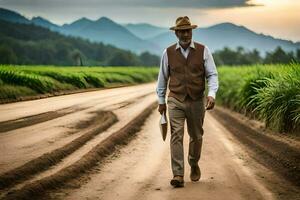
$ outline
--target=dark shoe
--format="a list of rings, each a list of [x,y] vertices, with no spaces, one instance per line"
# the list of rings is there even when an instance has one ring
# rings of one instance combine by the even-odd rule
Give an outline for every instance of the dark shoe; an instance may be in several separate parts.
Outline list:
[[[170,184],[174,187],[184,187],[184,181],[183,176],[174,176],[174,177],[170,182]]]
[[[199,180],[201,176],[201,172],[199,166],[194,166],[190,168],[192,169],[191,170],[190,177],[191,181],[199,181]]]

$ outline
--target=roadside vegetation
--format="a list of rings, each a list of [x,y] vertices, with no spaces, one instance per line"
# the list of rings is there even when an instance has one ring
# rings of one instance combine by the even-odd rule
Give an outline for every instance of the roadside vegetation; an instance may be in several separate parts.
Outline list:
[[[245,66],[224,66],[218,67],[219,79],[219,88],[217,96],[217,104],[224,106],[233,110],[244,114],[252,118],[264,121],[267,127],[280,132],[300,132],[300,63],[292,63],[290,64],[273,64],[265,65],[261,64]],[[67,91],[74,91],[79,89],[102,88],[143,83],[156,81],[158,72],[158,67],[70,67],[48,66],[28,66],[6,65],[0,65],[0,101],[6,102],[9,100],[18,100],[23,97],[47,94],[54,94]]]
[[[158,71],[158,68],[146,67],[69,67],[47,66],[24,66],[4,65],[0,65],[0,100],[17,99],[21,97],[42,94],[52,94],[58,92],[73,90],[93,88],[104,88],[109,87],[144,83],[156,80]]]
[[[217,101],[219,105],[222,105],[235,111],[243,113],[251,117],[265,122],[267,127],[280,132],[300,132],[300,64],[294,63],[289,64],[265,65],[237,66],[233,67],[229,66],[223,66],[218,68],[220,85],[217,97]]]

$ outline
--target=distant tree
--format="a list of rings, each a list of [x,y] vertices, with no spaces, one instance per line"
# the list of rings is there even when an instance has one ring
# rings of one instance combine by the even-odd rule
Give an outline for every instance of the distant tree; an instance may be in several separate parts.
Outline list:
[[[241,65],[246,64],[248,65],[253,64],[257,64],[262,63],[262,58],[260,57],[260,53],[256,50],[258,49],[254,49],[253,51],[244,52],[244,53],[239,55],[240,59],[239,64]]]
[[[0,47],[0,63],[5,64],[17,63],[17,57],[11,48],[7,46],[3,45],[1,46]]]
[[[129,52],[119,51],[112,55],[112,56],[109,60],[107,64],[111,66],[131,66],[138,65],[140,64],[139,60],[136,55],[133,54]]]
[[[279,45],[275,50],[271,52],[267,52],[266,56],[264,60],[264,63],[268,64],[271,63],[288,63],[293,60],[294,60],[293,52],[286,53]]]
[[[251,51],[247,51],[242,47],[237,47],[236,50],[232,50],[225,46],[222,50],[218,50],[213,54],[216,65],[247,65],[263,63],[267,64],[276,63],[289,63],[293,61],[299,62],[300,58],[300,49],[297,50],[296,54],[295,56],[293,51],[289,52],[285,52],[281,47],[277,47],[274,51],[268,52],[267,52],[265,57],[263,58],[261,57],[259,52],[256,48]]]
[[[73,59],[75,63],[75,65],[79,66],[83,66],[82,57],[82,53],[78,50],[74,50],[71,54],[71,56]]]
[[[143,52],[139,57],[142,64],[142,65],[147,66],[155,66],[159,65],[160,59],[158,56],[150,54],[149,52]]]
[[[217,51],[216,54],[219,54],[219,57],[225,65],[233,65],[237,64],[237,60],[238,56],[236,52],[227,47],[224,47],[224,49],[220,51]]]
[[[296,59],[299,63],[300,61],[300,49],[297,49],[296,54]]]
[[[225,64],[219,53],[220,52],[217,52],[213,53],[213,55],[214,61],[217,67],[222,65],[226,65]]]
[[[245,53],[245,49],[243,47],[239,46],[236,48],[238,54],[244,54]]]
[[[254,49],[249,55],[251,59],[254,64],[262,63],[262,59],[260,55],[260,52],[256,49]]]

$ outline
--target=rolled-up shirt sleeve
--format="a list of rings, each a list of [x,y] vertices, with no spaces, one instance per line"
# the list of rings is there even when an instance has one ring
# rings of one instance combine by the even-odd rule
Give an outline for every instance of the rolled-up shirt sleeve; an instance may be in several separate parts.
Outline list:
[[[205,69],[205,73],[208,85],[208,96],[213,96],[211,97],[216,98],[216,94],[218,90],[219,85],[218,78],[218,74],[214,60],[212,55],[208,47],[206,45],[205,47],[204,53]]]
[[[158,103],[161,104],[165,104],[165,99],[167,88],[168,81],[169,77],[168,63],[168,59],[166,49],[165,49],[163,53],[161,58],[160,67],[159,71],[157,84],[156,91],[158,98]]]

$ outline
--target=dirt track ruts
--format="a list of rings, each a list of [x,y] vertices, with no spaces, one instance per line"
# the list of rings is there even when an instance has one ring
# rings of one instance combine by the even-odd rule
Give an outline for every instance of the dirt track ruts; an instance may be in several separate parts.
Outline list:
[[[144,84],[137,86],[133,86],[125,88],[119,88],[103,91],[99,91],[83,94],[74,94],[77,96],[71,104],[67,104],[69,100],[73,100],[71,96],[58,97],[49,99],[49,103],[46,98],[40,101],[45,102],[45,106],[42,105],[36,109],[30,109],[29,105],[41,100],[29,102],[22,102],[14,104],[5,105],[1,105],[0,111],[7,114],[1,116],[2,124],[9,122],[16,125],[23,119],[29,119],[25,127],[16,126],[17,132],[13,130],[6,132],[1,136],[0,140],[17,133],[21,136],[25,129],[29,131],[28,134],[36,134],[40,131],[31,132],[32,129],[29,122],[34,126],[39,127],[52,125],[57,126],[57,122],[66,124],[69,120],[63,120],[67,118],[73,119],[74,123],[67,126],[79,130],[81,134],[67,133],[75,139],[64,145],[38,157],[17,168],[13,168],[5,173],[0,175],[2,179],[2,187],[14,186],[5,190],[8,194],[13,191],[18,190],[29,183],[37,182],[37,180],[41,180],[48,176],[53,174],[69,165],[76,160],[76,155],[67,156],[76,150],[76,154],[81,145],[86,145],[88,140],[90,144],[90,148],[94,146],[98,140],[106,137],[114,131],[118,130],[127,123],[134,116],[144,108],[150,105],[146,102],[155,101],[154,94],[154,84],[150,84]],[[78,113],[74,110],[63,115],[57,115],[58,119],[46,115],[53,114],[53,109],[66,110],[73,107],[80,108],[78,112],[87,113],[91,113],[88,115],[84,115],[80,118],[71,116]],[[122,120],[110,129],[102,136],[97,139],[89,140],[99,133],[112,125],[116,120],[116,116],[110,111],[114,111]],[[39,176],[30,177],[34,174],[46,170]],[[61,163],[50,170],[46,169],[57,163]],[[21,137],[15,137],[15,141],[22,141]],[[57,99],[63,99],[62,104],[58,104]],[[25,183],[14,185],[23,179]],[[81,154],[89,149],[84,147]],[[44,112],[40,114],[35,111],[39,110]],[[65,156],[69,157],[60,162]],[[36,121],[34,117],[37,117],[40,121]],[[22,114],[21,110],[27,111]],[[21,147],[20,151],[26,150]],[[79,98],[81,95],[85,99]],[[44,135],[40,133],[36,136]],[[64,109],[63,106],[69,106]],[[100,125],[99,122],[105,122]],[[125,120],[124,116],[128,116]],[[2,142],[2,144],[9,145],[7,144]],[[15,119],[12,118],[16,115]],[[24,104],[26,106],[20,106]]]
[[[151,113],[153,109],[157,107],[157,103],[155,102],[145,109],[128,124],[124,127],[118,131],[112,134],[102,142],[95,147],[82,158],[72,165],[67,167],[52,175],[24,186],[24,187],[19,190],[13,191],[3,199],[31,199],[36,198],[41,195],[45,195],[45,191],[52,189],[56,189],[60,187],[66,183],[69,179],[78,178],[82,174],[89,170],[108,155],[113,153],[114,149],[117,144],[125,144],[128,140],[134,133],[138,132],[143,124],[147,118]]]
[[[164,200],[218,200],[222,199],[235,200],[270,200],[274,199],[272,194],[257,178],[253,173],[253,169],[249,168],[237,155],[240,151],[233,142],[226,137],[230,134],[207,112],[204,127],[204,141],[202,155],[200,162],[202,176],[199,182],[191,182],[189,178],[190,169],[187,159],[187,155],[189,138],[185,128],[184,146],[185,154],[185,188],[173,188],[169,183],[172,177],[170,158],[170,132],[168,132],[166,141],[162,140],[157,124],[159,120],[159,114],[157,111],[152,114],[134,140],[130,141],[126,146],[119,147],[117,152],[106,160],[104,165],[102,164],[98,166],[86,177],[78,178],[67,186],[51,192],[50,199],[79,200],[83,199],[120,200],[151,200],[155,199]]]
[[[239,120],[227,110],[223,108],[216,108],[212,113],[213,116],[230,131],[239,142],[247,146],[247,148],[253,152],[252,157],[260,163],[281,175],[284,179],[289,180],[293,184],[300,188],[300,147],[298,144],[298,148],[289,145],[273,138],[243,123]]]
[[[256,132],[232,116],[228,115],[217,108],[213,111],[206,114],[205,122],[204,147],[200,164],[203,173],[200,182],[194,183],[189,181],[189,168],[187,162],[185,172],[186,188],[175,190],[168,184],[171,177],[169,148],[168,141],[162,142],[158,127],[159,116],[157,112],[150,114],[156,106],[156,97],[154,93],[154,84],[146,86],[140,86],[140,92],[126,94],[127,87],[122,90],[116,90],[108,95],[104,94],[85,95],[73,97],[76,102],[72,105],[72,96],[60,101],[53,99],[51,104],[45,100],[46,109],[42,110],[46,112],[78,105],[91,107],[85,110],[63,116],[61,122],[57,119],[35,124],[34,127],[43,127],[40,125],[71,124],[76,129],[89,129],[97,123],[85,113],[112,111],[120,120],[107,129],[101,134],[97,134],[63,159],[59,160],[57,164],[31,177],[27,177],[20,183],[7,190],[5,195],[0,195],[5,199],[20,199],[49,198],[58,199],[59,195],[63,199],[120,199],[124,200],[155,199],[177,200],[182,199],[208,199],[215,200],[227,198],[239,200],[256,200],[274,199],[273,191],[268,184],[260,179],[256,173],[257,169],[252,167],[251,161],[247,161],[240,157],[241,152],[248,154],[257,161],[281,176],[279,185],[284,185],[287,180],[296,185],[289,173],[298,174],[299,143],[292,140],[279,139]],[[24,116],[21,112],[16,112],[16,119],[37,114],[34,110],[27,109],[28,113]],[[18,129],[18,134],[25,130],[30,134],[30,126]],[[81,134],[74,133],[73,140],[82,136],[86,133],[81,130]],[[80,181],[71,188],[61,187],[69,184],[73,185],[72,181]],[[11,106],[11,112],[15,109],[27,110],[20,106]],[[110,160],[109,155],[114,154],[118,155],[118,150],[122,154]],[[13,120],[13,113],[8,113],[7,119]],[[16,133],[13,131],[8,131],[4,136]],[[284,197],[298,197],[299,195],[292,194]],[[134,140],[129,140],[134,135],[139,136]],[[144,87],[151,91],[148,96]],[[120,148],[116,145],[129,143]],[[185,136],[185,147],[189,142]],[[81,117],[75,120],[68,121],[75,117]],[[5,121],[2,115],[0,121]],[[290,189],[287,184],[286,192]],[[121,95],[122,91],[127,98]]]
[[[57,164],[62,159],[73,152],[79,148],[96,135],[99,134],[108,128],[118,120],[116,116],[111,112],[106,112],[102,111],[96,116],[102,116],[97,118],[98,119],[97,123],[101,124],[91,131],[77,138],[64,146],[54,150],[30,161],[19,167],[0,175],[0,190],[10,186],[30,177],[31,176],[48,168],[53,165]]]
[[[97,121],[93,124],[91,124],[96,112],[103,110],[123,113],[127,111],[133,113],[135,101],[141,101],[140,99],[153,94],[152,85],[148,85],[136,86],[125,88],[117,88],[109,90],[76,94],[39,100],[25,102],[21,102],[4,105],[0,105],[0,121],[17,120],[26,117],[43,113],[53,112],[71,106],[81,108],[87,108],[79,111],[67,114],[53,119],[45,120],[42,122],[11,130],[0,134],[0,150],[3,154],[0,158],[0,175],[15,168],[19,167],[29,161],[63,146],[80,136],[88,132],[97,125]]]

